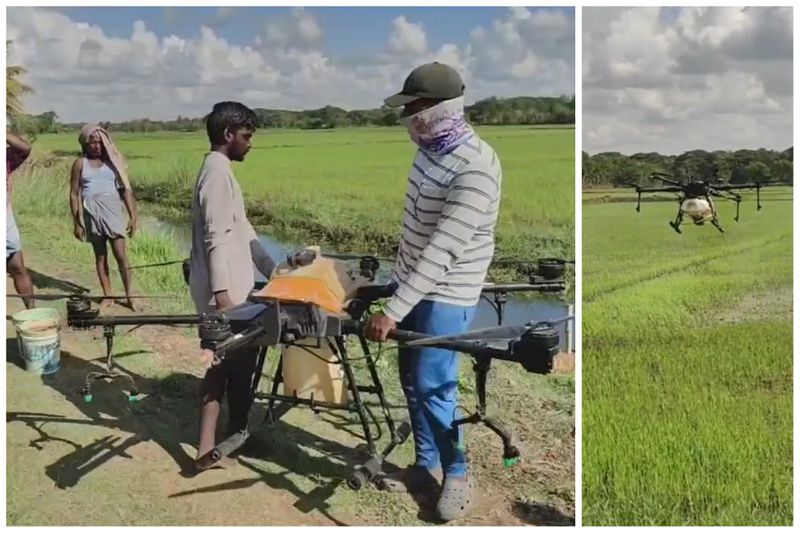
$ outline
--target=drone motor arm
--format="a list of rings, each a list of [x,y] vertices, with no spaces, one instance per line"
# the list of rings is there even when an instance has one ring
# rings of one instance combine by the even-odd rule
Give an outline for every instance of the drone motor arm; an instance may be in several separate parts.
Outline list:
[[[721,185],[716,186],[716,189],[721,190],[728,191],[740,189],[756,189],[757,205],[757,210],[759,211],[764,207],[761,203],[760,196],[760,191],[765,185],[774,184],[780,184],[780,182],[755,182],[753,183],[749,183],[734,185],[729,184]]]
[[[672,186],[664,187],[640,187],[636,186],[637,198],[637,202],[636,211],[640,212],[641,205],[641,201],[642,193],[648,192],[649,193],[667,192],[670,193],[679,193],[683,191],[681,187]]]
[[[211,342],[207,347],[213,347],[213,349],[220,357],[224,357],[226,353],[237,350],[249,345],[256,344],[261,344],[257,342],[265,335],[266,331],[264,327],[259,324],[242,332],[234,334],[226,339],[218,343]]]
[[[496,359],[519,363],[529,372],[543,374],[549,374],[552,370],[553,360],[559,349],[559,334],[548,321],[542,329],[539,324],[533,326],[527,331],[517,338],[505,340],[497,340],[495,345],[490,345],[487,341],[475,340],[439,340],[424,345],[426,346],[458,351],[479,358]],[[388,333],[388,338],[402,344],[431,338],[433,336],[406,330],[394,330]],[[355,320],[345,320],[342,325],[342,334],[363,334],[363,326]],[[497,346],[505,342],[506,346],[502,348]]]

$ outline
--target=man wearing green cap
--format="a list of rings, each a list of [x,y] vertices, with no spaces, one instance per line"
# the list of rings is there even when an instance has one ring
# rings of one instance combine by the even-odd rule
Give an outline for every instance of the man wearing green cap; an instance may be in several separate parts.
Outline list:
[[[385,103],[392,107],[404,106],[402,120],[418,149],[409,174],[404,213],[404,229],[392,278],[397,288],[382,313],[373,314],[365,329],[371,340],[384,341],[388,333],[396,327],[433,335],[459,334],[467,330],[474,316],[488,268],[494,253],[494,236],[501,194],[501,165],[493,149],[481,139],[468,123],[464,114],[464,83],[456,70],[444,64],[430,63],[417,68],[407,77],[402,91],[386,99]],[[458,405],[459,354],[452,351],[428,347],[402,348],[399,355],[400,380],[406,397],[414,435],[416,461],[402,475],[402,486],[413,491],[429,486],[442,475],[444,479],[437,505],[439,517],[446,521],[464,517],[472,501],[475,484],[467,469],[462,430],[452,428]],[[389,488],[401,486],[387,479]]]

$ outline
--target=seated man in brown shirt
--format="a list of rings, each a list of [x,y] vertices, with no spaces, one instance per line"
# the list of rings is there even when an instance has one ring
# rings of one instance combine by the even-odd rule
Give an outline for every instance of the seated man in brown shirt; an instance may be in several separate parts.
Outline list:
[[[231,168],[231,161],[243,161],[251,145],[251,140],[257,125],[257,117],[252,110],[237,102],[216,103],[207,118],[207,131],[212,150],[206,156],[195,185],[192,200],[192,244],[189,282],[192,295],[198,314],[226,309],[244,302],[255,285],[254,264],[262,274],[268,278],[276,264],[262,247],[254,230],[247,218],[242,194]],[[228,436],[246,429],[251,401],[250,389],[256,367],[258,348],[246,348],[229,354],[223,363],[214,361],[211,352],[203,351],[209,368],[202,382],[201,402],[200,439],[197,458],[201,457],[211,451],[215,445],[215,435],[221,397],[227,392],[229,408]]]

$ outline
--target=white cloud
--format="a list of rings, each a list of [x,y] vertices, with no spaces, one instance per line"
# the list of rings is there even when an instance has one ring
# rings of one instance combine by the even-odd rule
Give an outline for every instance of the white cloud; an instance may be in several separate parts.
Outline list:
[[[691,149],[786,148],[792,144],[792,8],[715,8],[687,7],[679,10],[663,8],[585,8],[583,15],[583,112],[584,150],[593,153],[604,151],[680,153]]]
[[[220,8],[213,17],[196,23],[201,27],[198,36],[157,35],[141,21],[132,21],[128,38],[110,37],[102,27],[74,20],[54,9],[8,8],[7,37],[14,41],[9,64],[20,64],[29,71],[24,80],[37,90],[25,100],[30,112],[56,111],[63,121],[120,120],[142,117],[171,119],[178,115],[200,116],[220,99],[239,99],[254,107],[305,109],[331,104],[351,109],[378,107],[386,96],[399,90],[407,73],[417,65],[435,60],[454,65],[466,80],[468,102],[490,96],[573,94],[574,90],[574,17],[570,14],[514,7],[484,28],[473,28],[468,41],[432,47],[424,26],[403,16],[391,21],[389,36],[373,50],[365,49],[362,57],[334,58],[325,48],[325,31],[310,9],[295,8],[283,16],[265,18],[262,28],[246,45],[229,43],[214,30],[219,23],[244,14],[233,8]],[[164,11],[164,20],[190,20],[191,10],[173,8]]]
[[[562,11],[538,10],[532,12],[523,7],[513,7],[505,18],[493,21],[489,29],[481,27],[472,30],[469,48],[471,59],[470,67],[475,77],[483,81],[504,82],[520,94],[539,94],[545,92],[553,94],[572,94],[574,85],[574,17]]]
[[[415,24],[408,21],[403,15],[394,19],[392,23],[393,31],[390,37],[390,49],[393,53],[402,55],[409,54],[413,54],[417,55],[426,53],[427,47],[427,42],[426,35],[423,28],[420,24]]]

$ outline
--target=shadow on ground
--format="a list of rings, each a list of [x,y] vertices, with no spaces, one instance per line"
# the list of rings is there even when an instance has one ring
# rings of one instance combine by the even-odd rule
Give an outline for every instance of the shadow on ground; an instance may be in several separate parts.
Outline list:
[[[540,526],[575,526],[575,517],[564,514],[558,509],[550,505],[517,500],[512,507],[513,514],[521,520],[531,525]]]
[[[58,291],[70,293],[86,293],[91,292],[89,288],[80,285],[68,280],[59,279],[32,269],[28,268],[28,271],[34,285],[37,289],[54,289]]]
[[[29,442],[30,447],[41,450],[44,443],[55,441],[66,443],[73,449],[45,468],[46,474],[62,491],[78,485],[85,476],[115,457],[132,458],[129,449],[142,442],[153,441],[169,454],[181,475],[192,476],[193,457],[186,453],[182,445],[195,446],[198,432],[196,392],[201,380],[192,374],[174,373],[160,380],[142,377],[124,368],[119,369],[132,376],[141,395],[139,402],[130,402],[121,382],[96,381],[93,385],[93,401],[85,402],[80,390],[89,372],[102,370],[99,364],[76,357],[68,351],[61,351],[61,368],[57,373],[41,377],[43,384],[55,390],[76,407],[85,418],[30,412],[7,412],[7,423],[21,422],[36,432],[37,437]],[[179,498],[199,492],[213,492],[243,489],[262,482],[274,488],[287,491],[298,498],[295,507],[306,514],[316,510],[339,525],[347,525],[333,515],[327,502],[339,485],[349,476],[350,468],[367,458],[359,451],[279,420],[268,426],[262,424],[266,414],[266,407],[257,402],[251,413],[252,436],[235,457],[240,465],[260,476],[170,495],[170,498]],[[98,439],[86,446],[50,434],[45,428],[54,424],[74,424],[104,427],[130,435],[109,435]],[[15,337],[7,340],[7,360],[20,368],[24,368]],[[299,475],[315,482],[316,488],[306,493],[289,478],[289,474]],[[259,459],[274,463],[280,472],[268,471],[258,464]],[[386,464],[386,471],[398,470],[396,465]],[[312,455],[304,447],[320,452]],[[330,481],[319,483],[327,477]]]

